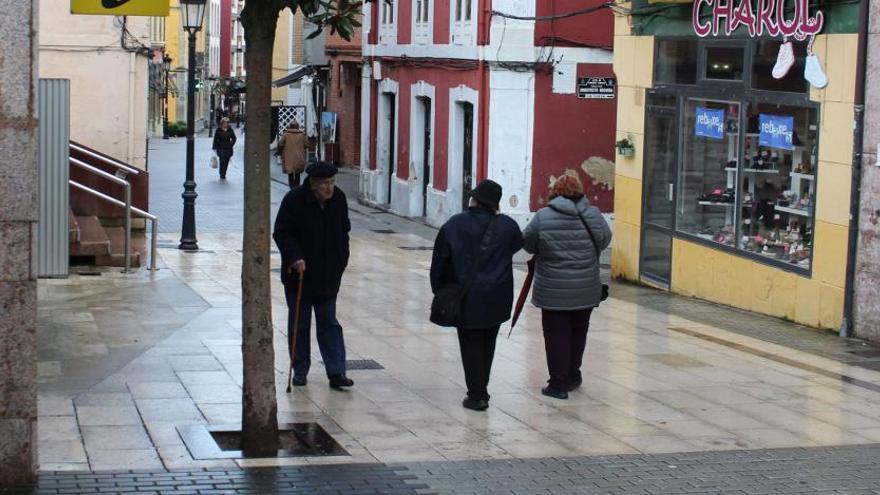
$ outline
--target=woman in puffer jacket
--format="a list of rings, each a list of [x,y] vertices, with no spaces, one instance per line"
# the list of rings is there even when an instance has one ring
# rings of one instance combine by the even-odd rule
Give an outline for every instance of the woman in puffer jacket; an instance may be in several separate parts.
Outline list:
[[[600,304],[602,296],[602,284],[600,278],[599,253],[610,245],[611,230],[598,209],[591,206],[584,193],[582,184],[576,176],[562,175],[551,185],[548,205],[537,212],[524,231],[525,250],[537,256],[532,303],[542,309],[542,322],[549,375],[548,385],[542,389],[542,394],[559,399],[568,399],[568,392],[579,387],[582,382],[581,367],[592,310]]]

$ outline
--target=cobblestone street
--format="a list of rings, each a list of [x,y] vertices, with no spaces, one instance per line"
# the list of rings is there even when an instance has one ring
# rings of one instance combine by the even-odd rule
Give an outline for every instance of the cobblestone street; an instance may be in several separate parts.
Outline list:
[[[465,388],[455,333],[428,323],[430,249],[436,230],[356,203],[357,174],[346,171],[338,177],[349,198],[353,225],[351,258],[337,305],[350,360],[373,360],[379,369],[351,370],[355,386],[345,393],[328,389],[316,345],[309,385],[285,394],[287,310],[277,272],[280,261],[273,248],[272,308],[279,422],[317,422],[347,451],[347,455],[261,459],[198,459],[179,434],[185,426],[239,424],[241,409],[241,151],[223,184],[206,165],[209,141],[199,139],[197,216],[199,252],[178,251],[182,174],[182,140],[151,141],[151,210],[161,217],[159,271],[124,275],[114,268],[61,280],[39,280],[39,451],[42,473],[39,487],[14,493],[593,493],[880,493],[880,375],[877,348],[773,319],[629,285],[613,284],[611,297],[594,315],[586,350],[584,386],[564,402],[540,395],[547,376],[539,311],[528,305],[510,339],[502,325],[489,391],[493,395],[487,412],[473,412],[460,407]],[[273,211],[288,189],[273,163]],[[520,265],[516,272],[517,290],[525,274]]]

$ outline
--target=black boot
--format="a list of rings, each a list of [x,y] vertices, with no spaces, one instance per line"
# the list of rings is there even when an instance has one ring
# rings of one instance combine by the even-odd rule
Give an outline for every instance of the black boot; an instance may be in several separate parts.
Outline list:
[[[349,387],[353,386],[354,382],[343,374],[329,376],[329,386],[337,390],[341,390],[345,387]]]
[[[568,399],[568,391],[556,389],[549,386],[542,388],[542,394],[546,396],[552,397],[558,399]]]

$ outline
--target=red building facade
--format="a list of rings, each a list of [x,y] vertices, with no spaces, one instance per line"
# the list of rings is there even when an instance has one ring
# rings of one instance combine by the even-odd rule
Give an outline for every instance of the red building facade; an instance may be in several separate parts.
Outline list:
[[[334,155],[332,160],[342,166],[351,167],[360,167],[361,115],[361,66],[362,62],[361,31],[356,30],[351,40],[346,40],[337,34],[328,34],[325,43],[325,50],[329,67],[329,89],[327,95],[327,110],[337,114],[337,122],[336,143],[330,147]]]
[[[468,192],[481,178],[491,178],[504,186],[503,211],[522,222],[545,203],[549,183],[560,174],[577,174],[587,187],[589,199],[607,213],[613,204],[613,167],[616,120],[616,95],[589,91],[600,81],[610,88],[614,77],[612,69],[613,15],[600,1],[565,0],[524,2],[513,0],[399,0],[367,4],[365,11],[361,109],[363,115],[361,133],[362,201],[385,206],[403,216],[422,217],[436,226],[464,208]]]

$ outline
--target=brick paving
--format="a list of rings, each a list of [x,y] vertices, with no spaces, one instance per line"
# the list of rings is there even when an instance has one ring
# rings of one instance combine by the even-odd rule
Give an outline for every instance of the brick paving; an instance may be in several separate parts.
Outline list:
[[[635,455],[395,464],[358,464],[249,469],[102,473],[43,473],[37,487],[0,490],[3,495],[41,495],[121,493],[184,495],[299,493],[322,494],[536,494],[543,493],[622,494],[729,494],[750,495],[773,494],[880,494],[880,444],[858,446]]]

